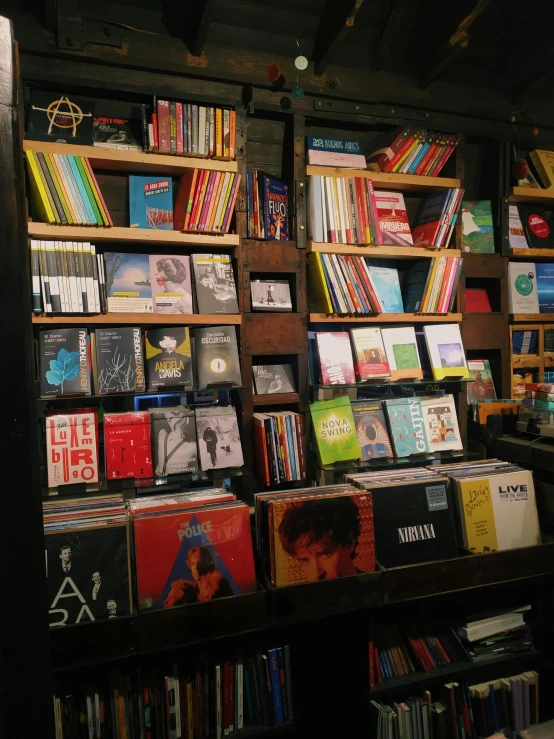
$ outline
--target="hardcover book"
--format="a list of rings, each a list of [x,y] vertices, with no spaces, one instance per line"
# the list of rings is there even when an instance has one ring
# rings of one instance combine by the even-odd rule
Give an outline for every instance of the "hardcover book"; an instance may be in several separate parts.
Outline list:
[[[138,515],[134,521],[138,600],[141,611],[170,607],[252,592],[256,589],[256,584],[248,507],[242,503],[234,502],[225,505],[200,507],[156,516]]]
[[[149,265],[149,258],[147,254],[135,254],[106,252],[105,259],[107,303],[109,313],[153,313],[152,296],[152,289]]]
[[[281,181],[267,175],[262,175],[263,197],[263,213],[265,234],[265,238],[280,240],[287,240],[290,238],[289,231],[289,216],[288,193],[288,186]]]
[[[110,524],[100,527],[67,529],[62,532],[45,532],[45,552],[50,628],[108,619],[113,619],[131,615],[132,598],[131,593],[130,560],[127,524]]]
[[[40,358],[40,393],[42,397],[50,396],[77,395],[75,394],[90,395],[90,372],[88,350],[88,331],[83,328],[70,328],[66,329],[44,330],[39,332]]]
[[[530,248],[554,248],[554,211],[550,209],[534,204],[521,203],[517,205],[520,218],[525,234],[527,242]]]
[[[195,290],[198,312],[204,314],[230,314],[239,312],[236,289],[231,261],[229,255],[193,254],[192,258],[194,273]]]
[[[450,497],[448,481],[446,477],[436,477],[430,483],[425,481],[390,484],[372,489],[375,527],[376,556],[380,564],[386,567],[395,567],[455,557],[458,553],[453,509]]]
[[[348,332],[316,332],[316,336],[321,372],[322,384],[327,385],[354,384],[356,381]]]
[[[404,313],[403,303],[399,280],[398,271],[396,268],[383,266],[372,262],[366,259],[372,282],[376,291],[384,313]]]
[[[168,475],[194,472],[198,471],[198,458],[196,442],[195,412],[183,406],[175,406],[162,409],[150,409],[152,452],[155,477],[164,477]]]
[[[528,244],[525,235],[519,214],[517,205],[509,205],[509,242],[510,248],[528,248]]]
[[[134,392],[140,393],[145,391],[145,378],[141,331],[140,327],[118,327],[120,328],[96,329],[94,335],[95,357],[95,390],[99,395],[115,393]]]
[[[288,312],[292,311],[292,303],[290,291],[290,286],[288,280],[251,280],[251,287],[252,311]]]
[[[181,255],[149,255],[149,265],[152,284],[152,293],[154,312],[161,314],[193,314],[193,305],[191,279],[190,257]]]
[[[98,415],[96,410],[88,409],[80,409],[67,413],[51,413],[46,416],[46,439],[48,482],[48,488],[56,488],[62,485],[82,483],[98,483]]]
[[[27,139],[59,143],[67,143],[79,145],[91,145],[92,139],[95,104],[93,100],[74,96],[69,97],[55,93],[44,92],[37,90],[31,90],[30,100],[26,134]]]
[[[205,408],[196,408],[196,415],[197,433],[201,467],[204,471],[208,470],[235,467],[241,467],[244,463],[236,410],[231,406],[216,406]]]
[[[197,367],[199,388],[203,389],[228,383],[238,386],[242,385],[235,326],[216,326],[196,329],[194,334],[195,338],[195,352]]]
[[[434,378],[436,380],[442,380],[448,377],[469,377],[459,324],[437,324],[424,326],[424,332]]]
[[[550,262],[543,263],[539,262],[535,264],[537,289],[540,313],[554,313],[554,264]]]
[[[484,200],[482,201],[463,201],[461,214],[463,231],[462,242],[462,250],[465,252],[482,253],[494,253],[495,249],[493,226],[492,205],[491,201]]]
[[[140,121],[130,119],[103,117],[99,116],[94,118],[93,125],[93,145],[100,147],[127,150],[143,151],[143,148],[141,140]]]
[[[390,367],[387,358],[380,328],[361,328],[350,330],[350,335],[354,353],[354,364],[357,380],[363,382],[373,379],[391,378]]]
[[[439,397],[421,398],[421,404],[428,445],[430,452],[453,450],[459,450],[463,448],[457,419],[456,408],[453,396],[449,394]]]
[[[407,212],[403,195],[399,192],[379,191],[374,192],[380,227],[382,233],[384,245],[409,246],[413,245],[413,241]]]
[[[473,381],[467,385],[467,393],[468,403],[479,402],[485,400],[497,400],[496,392],[490,366],[489,360],[485,359],[467,360],[469,376]]]
[[[392,380],[413,379],[421,379],[423,376],[417,345],[416,335],[413,326],[406,327],[382,328],[381,333],[387,358],[389,363]]]
[[[168,230],[173,229],[173,203],[172,182],[171,178],[155,177],[148,177],[137,175],[129,175],[129,194],[130,228],[161,229]]]
[[[257,365],[252,367],[255,385],[255,391],[258,395],[282,393],[295,393],[295,387],[291,364],[282,365]]]
[[[331,464],[335,462],[352,460],[360,458],[361,452],[349,398],[345,395],[329,400],[317,401],[309,405],[315,438],[317,444],[320,460],[323,465]]]
[[[152,477],[153,472],[151,448],[151,431],[150,416],[148,411],[135,411],[137,412],[107,413],[103,416],[104,432],[104,444],[107,479],[148,478]]]
[[[516,314],[524,314],[539,313],[539,308],[538,293],[536,279],[536,265],[533,263],[528,263],[509,261],[508,266],[509,294],[509,313]]]
[[[384,413],[381,401],[363,400],[351,401],[352,412],[356,426],[356,431],[361,451],[361,461],[367,461],[377,458],[386,458],[394,456],[388,432]]]
[[[187,327],[172,326],[167,328],[153,329],[145,331],[145,344],[148,381],[148,390],[155,390],[167,387],[184,386],[192,389],[193,381],[193,375],[190,333]]]
[[[389,426],[391,440],[397,457],[404,457],[416,454],[428,453],[429,448],[420,398],[414,397],[387,399],[384,403]]]

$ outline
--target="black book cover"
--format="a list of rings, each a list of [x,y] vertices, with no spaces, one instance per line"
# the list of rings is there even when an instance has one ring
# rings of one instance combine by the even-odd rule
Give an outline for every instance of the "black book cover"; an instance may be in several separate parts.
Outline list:
[[[162,477],[171,474],[194,472],[198,471],[198,455],[196,441],[196,428],[194,411],[182,406],[174,406],[162,410],[150,409],[153,460],[155,467],[155,476]]]
[[[95,104],[92,100],[75,96],[70,96],[33,90],[31,92],[27,124],[26,139],[85,145],[91,145]]]
[[[140,327],[118,327],[120,328],[97,329],[95,333],[96,367],[96,385],[98,394],[133,392],[145,392],[144,360],[143,356],[141,331]]]
[[[193,387],[193,378],[190,333],[188,327],[170,327],[150,330],[146,331],[145,345],[148,380],[148,390],[154,390],[167,387],[184,386]]]
[[[239,313],[236,289],[231,261],[229,255],[201,254],[194,254],[192,257],[194,277],[194,283],[197,307],[200,314],[234,314]]]
[[[51,627],[68,625],[131,615],[128,538],[127,525],[112,525],[99,528],[68,529],[62,532],[45,533],[45,548],[49,613],[49,623]]]
[[[253,366],[253,373],[255,381],[256,394],[294,393],[295,391],[293,372],[290,364],[282,365],[259,365]]]
[[[380,564],[386,567],[393,567],[449,558],[458,554],[451,497],[447,479],[392,485],[382,487],[372,487],[376,550],[376,557]]]
[[[141,121],[131,119],[117,118],[99,116],[93,118],[93,145],[108,148],[113,148],[125,150],[142,150],[142,146],[141,141],[142,137],[141,126]]]
[[[518,204],[518,211],[528,244],[530,248],[554,248],[554,213],[551,209],[532,204]]]
[[[211,385],[216,385],[229,382],[236,386],[241,386],[241,377],[235,326],[220,326],[202,328],[195,330],[195,350],[196,354],[199,389],[207,388]]]
[[[40,355],[39,359],[40,375],[40,396],[57,396],[81,394],[90,396],[90,377],[88,353],[88,331],[83,328],[71,328],[67,329],[45,330],[40,332],[39,339]]]

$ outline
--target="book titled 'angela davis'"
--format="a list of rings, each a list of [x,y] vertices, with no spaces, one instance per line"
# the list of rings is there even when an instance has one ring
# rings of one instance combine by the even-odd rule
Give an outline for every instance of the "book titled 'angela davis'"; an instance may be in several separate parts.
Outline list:
[[[200,328],[195,331],[195,350],[196,356],[199,388],[207,388],[228,383],[238,386],[242,385],[235,326],[214,326],[212,327]]]
[[[40,332],[39,336],[40,352],[40,396],[86,395],[90,395],[90,375],[88,351],[88,331],[83,328],[69,328],[67,329],[45,330]]]
[[[96,368],[95,379],[95,389],[98,394],[133,392],[145,392],[144,358],[142,348],[141,327],[118,327],[120,328],[99,329],[95,330],[94,339]]]
[[[148,379],[148,391],[166,387],[183,386],[193,387],[193,379],[190,334],[187,327],[171,327],[148,330],[145,337],[146,359]]]

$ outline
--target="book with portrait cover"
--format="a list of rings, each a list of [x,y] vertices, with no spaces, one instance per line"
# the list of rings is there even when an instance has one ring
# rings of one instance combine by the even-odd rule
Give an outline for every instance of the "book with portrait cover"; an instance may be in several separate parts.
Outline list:
[[[145,391],[145,378],[141,331],[140,327],[117,327],[119,328],[97,329],[93,335],[93,342],[95,358],[95,370],[94,374],[95,392],[100,395],[105,394],[131,392],[141,393]]]
[[[182,255],[149,255],[149,262],[152,287],[152,293],[154,313],[167,314],[193,314],[192,288],[191,284],[190,257]]]
[[[106,252],[105,257],[107,304],[109,313],[153,313],[152,296],[152,289],[149,264],[149,258],[147,254],[135,254]]]
[[[346,461],[360,458],[361,452],[357,436],[350,400],[347,396],[342,396],[329,400],[321,400],[310,404],[310,410],[314,432],[321,464],[325,465],[341,461]]]
[[[45,548],[48,600],[49,624],[51,628],[108,619],[113,619],[131,615],[132,602],[128,524],[108,524],[100,527],[66,529],[62,532],[45,532]]]
[[[257,365],[252,367],[255,384],[255,393],[261,395],[265,394],[286,393],[295,393],[294,379],[291,364],[284,365]]]
[[[98,483],[98,413],[96,409],[75,409],[69,413],[59,412],[51,412],[46,417],[46,444],[47,456],[48,488],[54,488],[63,485],[82,483]]]
[[[357,380],[361,382],[372,379],[382,379],[391,377],[390,368],[382,338],[381,329],[372,327],[368,328],[350,329],[350,335],[354,352],[354,363]]]
[[[457,419],[456,408],[453,396],[450,394],[438,397],[420,398],[426,434],[430,452],[453,450],[459,450],[463,448]]]
[[[195,352],[198,376],[198,387],[203,389],[227,383],[238,386],[242,385],[235,326],[214,326],[196,329],[194,334],[195,342]]]
[[[103,417],[104,435],[104,449],[107,479],[149,478],[153,475],[151,441],[151,419],[148,411],[134,411],[136,412],[105,413]]]
[[[130,228],[173,230],[173,187],[171,178],[162,176],[150,177],[138,175],[129,175],[129,200]]]
[[[269,239],[286,240],[290,239],[289,232],[289,219],[288,186],[281,181],[273,177],[266,175],[262,175],[263,199],[263,211],[265,238]]]
[[[422,410],[421,399],[416,397],[386,399],[384,402],[388,422],[391,440],[397,457],[404,457],[418,454],[427,453],[429,449]]]
[[[424,332],[433,374],[434,380],[442,380],[448,377],[458,377],[465,378],[469,376],[459,324],[424,325]]]
[[[90,372],[88,346],[88,331],[84,328],[68,328],[66,329],[42,330],[39,334],[40,396],[90,395]]]
[[[321,373],[322,385],[355,384],[356,381],[352,356],[352,351],[348,332],[316,332],[316,337]]]
[[[278,587],[330,579],[374,571],[376,566],[372,497],[372,492],[350,490],[343,492],[322,492],[307,496],[287,497],[273,500],[270,504],[271,538],[273,542],[275,585]]]
[[[198,471],[198,456],[196,442],[195,412],[183,406],[176,406],[160,409],[150,409],[152,452],[155,477],[163,477],[167,475],[194,472]]]
[[[489,361],[488,359],[476,359],[467,361],[469,376],[473,381],[467,384],[467,393],[468,403],[477,402],[485,400],[496,400],[497,397]]]
[[[165,328],[146,330],[145,335],[145,345],[148,382],[148,390],[154,390],[167,387],[184,386],[192,389],[193,379],[190,333],[188,327],[169,326]]]
[[[31,94],[27,122],[26,139],[82,145],[91,145],[92,141],[95,104],[93,100],[74,96],[70,97],[56,93],[50,93],[32,89]]]
[[[366,461],[377,458],[386,458],[394,456],[387,428],[384,411],[382,405],[382,401],[364,400],[351,401],[352,410],[356,427],[356,431],[361,451],[361,461]]]
[[[215,406],[203,408],[196,407],[196,427],[201,467],[202,471],[242,466],[244,461],[236,411],[232,406]]]
[[[386,567],[394,567],[450,558],[458,555],[453,506],[451,501],[447,477],[437,477],[429,481],[415,481],[399,483],[387,483],[380,486],[372,486],[375,529],[376,557],[380,564]]]
[[[205,314],[235,314],[239,312],[236,288],[230,256],[222,254],[193,254],[192,259],[194,275],[194,283],[195,295],[198,313]]]
[[[215,506],[208,505],[160,515],[137,514],[134,519],[138,604],[141,611],[171,607],[253,592],[256,588],[249,510],[246,504],[239,501]]]

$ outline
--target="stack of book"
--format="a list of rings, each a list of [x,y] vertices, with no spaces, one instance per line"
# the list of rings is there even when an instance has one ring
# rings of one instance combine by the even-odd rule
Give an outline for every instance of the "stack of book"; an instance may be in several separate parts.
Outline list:
[[[244,653],[240,650],[226,659],[176,662],[163,670],[150,668],[114,675],[104,681],[82,688],[73,682],[59,687],[54,694],[54,707],[57,736],[79,736],[88,728],[88,737],[166,737],[174,739],[196,739],[200,737],[221,737],[244,730],[263,730],[293,721],[293,707],[290,647],[285,645]]]
[[[368,169],[381,172],[427,176],[438,176],[459,142],[461,137],[457,135],[450,135],[430,131],[411,125],[398,128],[387,135],[381,146],[368,157]]]
[[[306,138],[306,146],[308,163],[312,165],[366,169],[366,161],[363,152],[363,147],[361,142],[357,140],[347,139],[349,140],[329,138],[326,136],[314,136],[308,135]]]
[[[280,411],[279,412],[253,413],[253,425],[254,443],[256,455],[256,467],[259,481],[266,486],[283,482],[289,482],[298,481],[306,478],[306,468],[304,444],[304,429],[303,418],[300,413]]]
[[[237,173],[212,171],[197,169],[188,171],[182,178],[178,189],[173,210],[173,229],[188,232],[196,232],[201,231],[219,234],[228,232],[234,212],[234,208],[239,188],[241,176]]]
[[[527,652],[533,650],[534,645],[530,630],[524,619],[523,611],[530,610],[530,606],[506,613],[499,613],[483,618],[462,623],[457,628],[457,633],[468,656],[472,662],[478,662],[513,653]]]
[[[87,157],[26,151],[27,165],[34,207],[42,222],[53,224],[74,225],[112,226],[113,223],[103,198],[91,166]]]
[[[247,172],[247,238],[257,238],[281,240],[290,240],[288,187],[285,183],[260,171],[254,170]]]
[[[236,132],[236,112],[232,109],[163,100],[157,100],[155,112],[152,114],[150,122],[143,121],[147,135],[147,150],[163,154],[172,154],[229,160],[235,158]],[[145,109],[142,116],[146,117]]]
[[[458,211],[463,200],[464,190],[460,188],[450,188],[439,193],[430,195],[422,200],[412,229],[413,243],[415,247],[447,248],[451,239],[457,219]]]

